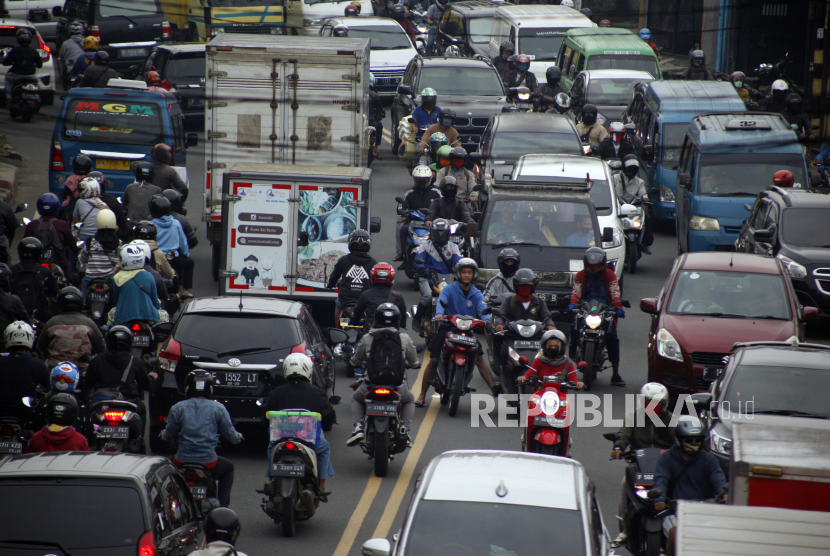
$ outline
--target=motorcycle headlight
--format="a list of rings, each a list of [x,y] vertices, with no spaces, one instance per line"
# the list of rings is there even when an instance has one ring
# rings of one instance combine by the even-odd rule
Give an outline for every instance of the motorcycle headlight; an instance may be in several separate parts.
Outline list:
[[[778,253],[777,258],[782,261],[787,268],[790,277],[796,279],[804,279],[807,275],[807,271],[805,267],[797,263],[791,259]]]
[[[552,391],[547,391],[540,397],[539,406],[542,412],[543,413],[548,416],[555,415],[560,407],[560,400],[558,394]]]
[[[520,335],[525,338],[531,338],[534,334],[536,329],[536,325],[527,326],[517,325],[517,328]]]
[[[596,329],[600,325],[602,321],[602,317],[599,315],[587,315],[585,318],[585,322],[588,327],[592,329]]]
[[[712,429],[710,436],[710,446],[712,451],[728,456],[731,456],[731,452],[732,440],[718,434]]]
[[[528,101],[530,97],[530,94],[528,93],[519,93],[518,95],[518,99],[521,101]]]
[[[690,219],[690,229],[698,231],[719,231],[720,229],[719,221],[715,218],[704,217],[695,215]]]
[[[682,352],[679,344],[670,332],[663,328],[661,328],[657,334],[657,344],[658,354],[668,359],[683,362]]]
[[[470,330],[472,324],[471,320],[464,319],[460,319],[456,321],[456,326],[458,330],[462,331],[466,331]]]
[[[450,235],[455,234],[458,228],[458,224],[455,224],[450,226]]]
[[[660,202],[675,203],[675,195],[673,191],[667,186],[663,184],[660,184],[659,187]]]

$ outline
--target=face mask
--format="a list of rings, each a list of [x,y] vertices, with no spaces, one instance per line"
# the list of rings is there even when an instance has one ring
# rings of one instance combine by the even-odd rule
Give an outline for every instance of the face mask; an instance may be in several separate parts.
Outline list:
[[[611,137],[613,142],[620,142],[622,139],[624,134],[622,133],[611,133]]]
[[[553,79],[548,79],[547,82],[551,87],[554,87],[559,84],[560,79],[556,78],[556,79],[551,78]]]
[[[526,65],[518,65],[517,67],[518,71],[523,73],[527,71],[528,70],[528,66]]]
[[[694,454],[698,452],[702,446],[702,442],[701,444],[691,444],[685,441],[684,441],[682,445],[685,452],[690,454]]]
[[[799,112],[799,106],[796,104],[792,104],[788,106],[787,107],[787,111],[792,112]]]
[[[449,118],[446,118],[442,119],[442,125],[446,127],[452,127],[453,123],[453,120]]]
[[[464,160],[458,159],[457,160],[453,160],[452,163],[453,168],[458,169],[462,169],[464,165]]]
[[[739,89],[742,88],[743,84],[744,83],[740,81],[736,81],[735,83],[734,81],[734,86]]]
[[[590,126],[596,123],[597,120],[596,115],[592,114],[587,114],[583,115],[582,120],[584,124]]]
[[[558,359],[562,354],[562,348],[558,346],[551,349],[546,347],[543,351],[545,355],[548,359]]]
[[[442,197],[449,199],[452,199],[456,197],[457,190],[454,188],[448,188],[446,189],[442,189],[441,191]]]
[[[502,269],[502,274],[506,277],[511,277],[515,274],[517,269],[517,265],[515,264],[505,264]]]
[[[625,175],[630,179],[634,177],[638,174],[639,169],[635,167],[628,167],[624,169],[624,171]]]
[[[444,158],[440,158],[442,159],[439,159],[439,164],[441,167],[445,167],[450,165],[450,163],[449,159]]]
[[[437,99],[431,98],[425,98],[427,99],[423,99],[422,103],[425,108],[433,108],[436,104]]]

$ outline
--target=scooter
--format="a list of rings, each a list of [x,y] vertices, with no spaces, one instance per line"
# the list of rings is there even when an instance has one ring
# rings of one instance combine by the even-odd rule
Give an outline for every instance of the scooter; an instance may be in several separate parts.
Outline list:
[[[92,451],[141,454],[146,454],[143,436],[144,424],[138,413],[138,407],[132,402],[121,400],[103,400],[92,403],[90,414],[93,429],[91,447]]]
[[[111,278],[94,278],[88,285],[85,303],[87,313],[90,319],[94,321],[99,328],[103,327],[107,323],[109,311],[114,307],[113,299]]]
[[[23,421],[13,417],[0,417],[0,454],[21,454],[24,452],[29,440],[27,436]]]
[[[429,270],[418,277],[428,280],[432,292],[431,305],[428,310],[422,314],[418,314],[418,305],[412,306],[412,311],[413,319],[421,319],[421,329],[419,335],[429,341],[435,334],[437,330],[437,326],[433,320],[439,296],[444,287],[448,284],[453,282],[453,273],[439,274]],[[424,260],[419,258],[415,260],[415,264],[424,264]]]
[[[133,341],[131,354],[138,359],[143,360],[152,356],[154,349],[154,344],[155,340],[152,327],[150,323],[145,321],[131,321],[125,324],[132,331],[133,337]]]
[[[34,115],[38,113],[41,107],[40,91],[37,79],[33,77],[25,76],[17,79],[13,85],[11,102],[9,105],[9,110],[10,114],[13,119],[19,116],[25,122],[31,121]]]
[[[644,235],[645,223],[645,212],[641,205],[642,201],[629,194],[625,194],[619,197],[621,204],[619,211],[626,243],[626,270],[632,274],[636,274],[637,262],[642,256],[641,247]]]
[[[429,238],[429,229],[425,224],[427,217],[425,209],[417,210],[410,210],[403,197],[397,197],[394,199],[398,202],[397,212],[399,216],[406,217],[408,225],[406,241],[406,245],[403,251],[404,265],[404,269],[407,277],[415,281],[415,287],[417,290],[417,276],[415,270],[415,254],[423,242]]]
[[[190,490],[194,500],[202,506],[202,515],[206,515],[212,509],[219,506],[219,502],[217,496],[217,485],[208,468],[205,464],[190,462],[178,462],[177,466],[182,473],[185,480]]]
[[[585,388],[588,392],[600,371],[604,370],[607,361],[606,346],[606,336],[613,322],[616,311],[614,307],[594,301],[586,301],[579,307],[575,309],[574,325],[578,331],[578,340],[576,344],[577,354],[577,359],[588,364],[582,369]],[[627,301],[623,301],[623,307],[631,307]]]
[[[336,344],[333,350],[333,354],[337,361],[346,363],[347,372],[347,376],[351,378],[355,376],[355,369],[351,366],[350,361],[354,353],[364,334],[364,327],[362,323],[355,325],[350,325],[356,303],[347,303],[342,310],[340,317],[340,328],[345,332],[348,337],[347,341],[342,343]]]
[[[517,109],[520,112],[530,112],[534,110],[534,100],[540,97],[537,93],[532,93],[528,87],[513,87],[508,90],[508,98]]]
[[[364,439],[359,444],[361,448],[373,461],[375,476],[382,477],[387,476],[389,463],[394,454],[403,452],[407,447],[408,432],[402,424],[401,409],[401,396],[394,387],[384,386],[375,386],[368,391],[365,397],[366,411],[363,424],[365,433]]]
[[[501,361],[501,371],[502,383],[506,385],[509,394],[517,394],[516,380],[523,371],[522,365],[518,364],[520,357],[524,357],[528,360],[534,360],[540,349],[540,342],[545,330],[544,323],[535,320],[523,319],[523,320],[507,322],[503,331],[494,333],[494,337],[499,336],[503,338],[502,342],[507,343],[507,350],[508,356],[507,361]],[[500,308],[492,308],[495,315],[500,313]],[[502,300],[504,296],[493,296]],[[497,358],[501,354],[495,354]]]
[[[567,411],[567,390],[576,388],[576,384],[569,381],[563,382],[556,376],[548,376],[541,379],[534,376],[525,383],[532,388],[528,411],[526,428],[522,435],[522,451],[565,457],[570,457],[569,451],[572,441],[569,433],[570,427]],[[525,369],[529,368],[528,361],[523,355],[516,359],[511,356],[512,363]],[[519,388],[521,395],[523,388],[521,384]]]

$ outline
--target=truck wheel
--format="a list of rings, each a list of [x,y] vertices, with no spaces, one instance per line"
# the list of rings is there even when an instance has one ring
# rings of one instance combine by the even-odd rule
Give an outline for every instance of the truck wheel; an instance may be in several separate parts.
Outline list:
[[[220,263],[221,255],[221,245],[219,244],[212,245],[211,267],[213,279],[218,282],[219,278]]]

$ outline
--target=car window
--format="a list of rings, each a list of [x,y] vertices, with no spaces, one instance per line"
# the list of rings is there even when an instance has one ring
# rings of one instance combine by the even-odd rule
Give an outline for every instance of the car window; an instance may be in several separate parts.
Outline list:
[[[184,119],[182,113],[174,113],[171,117],[174,141],[174,147],[175,151],[181,151],[184,147]]]
[[[700,158],[699,167],[699,178],[696,194],[701,196],[724,197],[736,196],[755,197],[768,186],[771,176],[780,170],[790,170],[793,174],[795,181],[802,184],[806,182],[803,156],[799,154],[753,153],[703,153]]]
[[[751,227],[755,229],[765,229],[766,217],[769,211],[769,202],[759,202],[755,205],[753,213],[749,219]]]
[[[481,137],[480,144],[480,153],[488,153],[490,139],[492,131],[493,126],[494,118],[491,117]]]
[[[586,248],[596,244],[595,230],[597,226],[595,217],[591,214],[588,204],[569,201],[537,200],[498,200],[490,213],[494,216],[488,222],[485,244],[501,246],[513,242],[523,242],[545,247],[579,247]]]
[[[463,20],[457,13],[450,11],[449,15],[446,19],[442,20],[442,25],[441,30],[446,34],[453,37],[464,37],[464,25]]]
[[[175,475],[171,475],[176,491],[179,504],[179,508],[183,525],[187,525],[195,522],[199,520],[198,514],[188,486],[181,477]]]
[[[582,53],[577,53],[578,59],[577,57],[577,62],[575,63],[576,69],[577,70],[575,70],[577,74],[582,71],[584,70],[585,60],[585,55]]]
[[[715,405],[725,409],[727,401],[731,408],[730,412],[733,416],[737,413],[746,413],[748,409],[747,401],[751,400],[753,404],[751,411],[753,415],[774,411],[797,411],[830,419],[830,412],[826,397],[818,393],[827,392],[830,387],[830,373],[824,368],[814,369],[797,366],[750,366],[742,365],[733,372],[723,397],[723,402]],[[798,384],[798,388],[792,389],[780,388],[781,383]],[[816,357],[827,358],[823,354],[815,353]]]
[[[826,226],[830,218],[830,206],[820,208],[786,208],[782,214],[781,224],[779,228],[785,243],[792,246],[830,248],[830,226]]]
[[[509,25],[509,30],[508,39],[515,47],[516,41],[516,37],[515,28],[511,25]]]
[[[302,311],[300,319],[307,331],[310,336],[311,340],[313,344],[318,344],[323,343],[323,338],[318,326],[306,311]]]
[[[204,52],[193,52],[195,53],[178,54],[167,62],[165,69],[165,77],[170,83],[176,87],[186,85],[204,85],[206,80],[206,64]]]
[[[686,133],[688,129],[688,124],[684,123],[677,123],[669,124],[663,123],[661,133],[662,139],[660,143],[661,155],[661,164],[664,169],[672,169],[678,165],[681,150]]]
[[[445,66],[443,67],[424,67],[421,72],[418,85],[420,90],[429,87],[433,88],[443,96],[503,96],[504,92],[502,82],[498,74],[491,66],[477,67],[453,66]],[[452,87],[447,88],[447,83],[453,83]]]
[[[656,58],[650,56],[640,55],[598,55],[589,56],[587,63],[587,70],[614,69],[621,69],[645,71],[657,78],[660,74],[658,68],[658,63]]]
[[[777,226],[779,221],[779,210],[777,204],[770,202],[770,210],[767,216],[766,228],[770,228],[772,226]]]
[[[159,6],[155,0],[107,0],[104,2],[99,2],[98,7],[101,17],[125,17],[127,18],[138,16],[154,15],[160,13]]]
[[[331,25],[329,24],[325,24],[321,29],[320,34],[321,36],[326,37],[330,37],[332,33],[333,29]]]
[[[61,135],[63,140],[74,141],[142,145],[154,145],[163,141],[163,116],[160,105],[138,102],[114,102],[91,99],[76,98],[71,100],[66,110]]]
[[[414,61],[409,64],[402,80],[402,84],[406,84],[410,87],[413,87],[415,83],[415,70],[417,63]],[[418,92],[413,90],[413,92]]]
[[[747,319],[751,318],[775,320],[790,320],[791,316],[789,300],[783,277],[777,274],[762,274],[733,271],[729,272],[693,270],[681,270],[678,275],[669,302],[668,313],[680,315],[703,315],[724,318]]]
[[[159,55],[159,50],[154,49],[148,56],[144,63],[143,67],[142,72],[155,71],[159,68],[155,65],[157,59]]]
[[[389,50],[400,50],[412,48],[412,44],[406,33],[402,28],[395,26],[371,26],[349,27],[349,38],[366,38],[370,39],[370,47],[372,51]]]
[[[183,344],[213,352],[251,348],[266,346],[274,350],[292,347],[301,343],[298,324],[294,318],[246,313],[187,313],[181,317],[173,334],[176,340]]]
[[[572,96],[584,96],[584,75],[578,75],[572,86],[571,93]]]
[[[589,495],[590,501],[590,514],[591,533],[592,531],[591,539],[593,546],[594,553],[599,555],[603,542],[603,526],[598,505],[593,493]]]
[[[72,20],[76,18],[85,20],[87,18],[88,8],[88,3],[84,0],[71,0],[66,3],[65,18]]]
[[[568,154],[579,155],[583,154],[581,143],[576,135],[571,132],[565,133],[530,133],[523,131],[500,131],[494,134],[490,156],[493,162],[501,162],[505,164],[514,164],[520,156],[527,154]]]
[[[172,475],[168,475],[164,480],[162,484],[161,493],[164,509],[164,514],[167,520],[168,526],[167,535],[183,526],[185,522],[182,506],[180,502],[180,494],[177,490],[172,479]]]
[[[488,42],[490,38],[491,22],[491,18],[482,17],[477,18],[471,18],[467,20],[469,27],[469,38],[472,43],[479,44],[484,44]]]
[[[558,52],[565,35],[567,29],[545,28],[522,28],[519,33],[519,53],[532,56],[534,60],[543,61],[555,61]]]
[[[563,74],[568,74],[568,70],[570,66],[571,60],[574,50],[570,46],[566,46],[564,53],[564,56],[561,62],[560,68]]]

